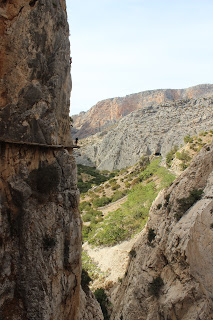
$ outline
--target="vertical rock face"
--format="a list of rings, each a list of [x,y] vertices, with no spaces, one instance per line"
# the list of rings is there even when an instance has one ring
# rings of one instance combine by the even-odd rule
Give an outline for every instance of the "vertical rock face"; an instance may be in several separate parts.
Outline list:
[[[76,166],[72,155],[65,147],[71,143],[69,124],[69,104],[71,84],[70,76],[68,31],[65,0],[26,0],[14,1],[0,0],[0,34],[1,38],[0,49],[0,262],[0,319],[9,320],[61,320],[76,319],[79,309],[81,236],[81,223],[78,211],[78,191],[76,185]],[[60,149],[53,145],[61,145]]]
[[[0,35],[1,39],[0,50],[0,137],[5,139],[53,144],[70,144],[69,110],[70,92],[71,86],[69,56],[69,31],[68,27],[64,0],[29,0],[11,1],[3,0],[0,3]]]

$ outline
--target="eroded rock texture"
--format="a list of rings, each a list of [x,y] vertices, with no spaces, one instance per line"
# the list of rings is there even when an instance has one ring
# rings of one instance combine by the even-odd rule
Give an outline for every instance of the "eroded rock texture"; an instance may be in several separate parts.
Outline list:
[[[104,320],[104,319],[100,306],[95,297],[93,293],[87,287],[87,290],[85,290],[81,289],[80,294],[80,311],[78,320]]]
[[[78,193],[76,189],[76,167],[73,159],[66,150],[56,151],[25,146],[19,147],[6,144],[1,144],[1,168],[0,185],[1,193],[0,222],[0,254],[1,264],[0,273],[1,289],[0,311],[1,319],[8,320],[39,319],[75,319],[79,305],[81,239],[80,228],[81,224],[78,211]]]
[[[20,141],[36,142],[52,144],[70,144],[69,110],[71,82],[70,78],[69,49],[69,32],[67,21],[65,6],[65,0],[10,0],[0,0],[0,7],[0,84],[0,137],[6,139]]]
[[[0,0],[0,7],[0,172],[0,320],[76,320],[79,309],[80,281],[81,225],[78,209],[79,194],[76,184],[76,165],[70,149],[62,147],[71,144],[69,121],[69,105],[71,84],[69,58],[69,34],[64,0],[4,0]],[[58,149],[53,145],[62,145]]]
[[[169,189],[161,193],[153,204],[147,226],[140,238],[134,247],[132,256],[125,276],[117,291],[113,293],[113,309],[112,320],[137,320],[141,319],[152,320],[168,319],[173,320],[187,320],[192,319],[209,320],[213,319],[213,280],[212,276],[213,256],[213,176],[213,144],[202,149],[200,153],[193,161],[188,169],[180,176],[175,181]],[[192,190],[196,194],[197,190],[203,190],[203,194],[200,200],[196,201],[196,197],[192,197]],[[158,277],[158,282],[150,286]]]
[[[145,154],[150,155],[154,153],[160,153],[165,157],[167,153],[171,150],[174,145],[180,145],[184,143],[184,137],[188,134],[192,136],[197,135],[202,131],[208,131],[212,129],[213,107],[213,97],[207,98],[203,97],[198,99],[192,99],[185,101],[181,101],[146,107],[137,110],[127,115],[117,122],[116,126],[107,132],[94,135],[93,139],[89,137],[85,140],[85,144],[76,154],[76,162],[86,165],[90,165],[88,160],[100,170],[112,170],[119,169],[133,165]]]
[[[81,112],[80,114],[72,116],[74,121],[73,133],[80,138],[84,138],[94,134],[108,129],[116,124],[116,122],[132,112],[141,109],[146,109],[147,107],[170,103],[181,100],[188,100],[193,98],[208,97],[212,96],[213,92],[213,85],[205,84],[183,89],[170,89],[150,90],[128,95],[124,97],[118,97],[100,101],[86,112]]]

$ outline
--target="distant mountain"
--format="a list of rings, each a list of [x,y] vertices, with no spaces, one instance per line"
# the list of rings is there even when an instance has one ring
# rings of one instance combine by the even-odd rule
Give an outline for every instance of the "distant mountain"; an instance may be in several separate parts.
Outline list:
[[[193,98],[196,99],[202,97],[209,97],[213,95],[213,84],[203,84],[185,89],[163,89],[146,91],[125,96],[126,97],[118,97],[104,100],[99,102],[88,111],[72,116],[74,121],[73,134],[73,138],[77,137],[81,139],[102,131],[104,130],[108,130],[120,120],[127,115],[136,110],[146,108],[152,106],[152,107],[163,104],[173,102],[179,100],[184,100],[186,101]]]
[[[183,138],[187,135],[197,135],[202,131],[207,131],[213,128],[212,120],[213,118],[213,95],[209,98],[205,97],[193,99],[180,100],[147,106],[133,112],[120,119],[113,128],[105,132],[98,133],[90,137],[88,137],[82,141],[83,146],[76,155],[77,163],[89,165],[93,164],[99,169],[105,169],[110,170],[119,169],[133,165],[138,161],[143,154],[150,155],[154,153],[159,153],[165,156],[171,149],[175,145],[179,145],[183,144]]]

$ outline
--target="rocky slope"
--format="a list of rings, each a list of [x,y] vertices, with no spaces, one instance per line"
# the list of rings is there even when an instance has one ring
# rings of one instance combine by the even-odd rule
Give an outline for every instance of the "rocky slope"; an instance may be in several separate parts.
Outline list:
[[[93,134],[100,132],[111,127],[118,121],[130,113],[136,110],[167,103],[169,103],[180,100],[186,100],[194,98],[195,99],[201,97],[207,97],[212,96],[213,92],[213,85],[206,84],[193,87],[185,89],[168,89],[154,90],[146,91],[125,96],[126,97],[118,97],[104,100],[99,102],[88,111],[86,112],[82,112],[78,115],[72,116],[74,123],[73,134],[81,139]]]
[[[69,126],[69,105],[71,85],[69,59],[70,55],[65,1],[36,0],[0,1],[0,33],[1,37],[0,50],[0,177],[0,284],[0,318],[6,320],[58,320],[77,319],[79,308],[81,261],[81,222],[78,210],[79,193],[76,184],[76,165],[69,146],[71,142]]]
[[[102,133],[94,135],[84,140],[82,147],[79,152],[75,153],[77,163],[96,165],[98,169],[105,169],[112,170],[127,167],[136,163],[143,154],[161,153],[164,157],[174,145],[179,145],[183,144],[183,138],[188,134],[192,136],[200,132],[212,129],[213,107],[213,98],[204,98],[184,100],[146,107],[135,111],[124,117],[105,135]]]
[[[138,320],[144,319],[148,320],[157,319],[187,320],[192,319],[209,320],[213,319],[213,290],[212,273],[213,257],[212,253],[213,247],[212,237],[213,231],[213,188],[213,144],[204,147],[188,168],[175,181],[170,187],[159,195],[152,206],[147,226],[134,246],[127,270],[122,282],[112,294],[113,312],[111,316],[111,320]],[[200,200],[198,190],[204,190]]]

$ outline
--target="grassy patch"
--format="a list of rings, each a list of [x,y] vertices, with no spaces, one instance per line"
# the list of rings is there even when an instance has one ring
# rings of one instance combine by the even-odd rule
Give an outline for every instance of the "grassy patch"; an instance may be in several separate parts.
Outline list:
[[[146,184],[142,183],[137,184],[129,191],[127,200],[121,207],[121,208],[111,213],[100,223],[96,224],[88,234],[88,243],[95,245],[114,245],[119,242],[130,238],[134,235],[142,230],[147,220],[150,207],[153,201],[161,189],[170,185],[175,178],[168,170],[159,166],[161,159],[156,159],[151,163],[149,164],[145,170],[141,174],[143,182],[146,177],[155,176],[160,179],[160,183],[158,189],[153,181]]]
[[[109,173],[105,171],[104,174],[98,171],[95,167],[91,167],[78,164],[80,165],[76,166],[78,167],[78,187],[81,193],[84,193],[88,191],[92,186],[93,185],[98,185],[102,183],[103,183],[109,179],[110,175]],[[86,174],[90,176],[90,177],[89,181],[82,182],[82,175],[85,174]],[[111,176],[114,175],[113,173]]]

